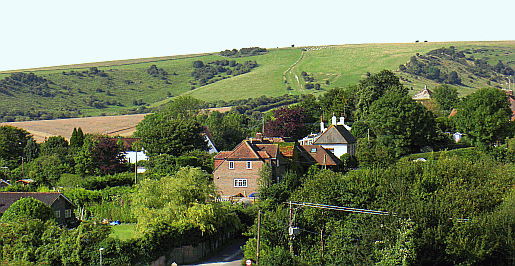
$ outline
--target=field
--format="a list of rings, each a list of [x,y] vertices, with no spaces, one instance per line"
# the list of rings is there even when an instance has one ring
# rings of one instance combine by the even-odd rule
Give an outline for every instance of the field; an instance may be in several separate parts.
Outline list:
[[[135,114],[133,115],[109,116],[104,116],[80,118],[59,119],[51,120],[26,121],[16,122],[8,122],[0,123],[0,125],[9,125],[24,129],[33,135],[34,140],[39,143],[44,142],[46,138],[53,136],[62,136],[69,140],[73,131],[73,128],[77,128],[81,127],[84,133],[97,134],[113,136],[131,137],[136,130],[136,126],[143,119],[146,114]],[[215,111],[226,112],[230,110],[230,106],[223,108],[215,108],[205,109],[205,112]]]
[[[114,136],[116,135],[129,137],[136,129],[136,125],[144,118],[145,114],[137,114],[135,115],[107,116],[80,118],[49,120],[14,122],[0,123],[0,125],[9,125],[24,129],[33,135],[36,142],[40,143],[45,141],[45,138],[52,136],[62,136],[69,140],[73,131],[73,128],[81,127],[84,133],[99,134]]]

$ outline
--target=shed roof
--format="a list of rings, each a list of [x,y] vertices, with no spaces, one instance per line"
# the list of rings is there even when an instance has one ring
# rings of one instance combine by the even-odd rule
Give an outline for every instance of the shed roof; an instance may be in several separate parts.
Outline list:
[[[59,197],[62,197],[76,208],[76,205],[72,202],[60,192],[0,192],[0,213],[4,213],[12,204],[22,198],[33,197],[31,198],[37,199],[41,201],[50,207]]]

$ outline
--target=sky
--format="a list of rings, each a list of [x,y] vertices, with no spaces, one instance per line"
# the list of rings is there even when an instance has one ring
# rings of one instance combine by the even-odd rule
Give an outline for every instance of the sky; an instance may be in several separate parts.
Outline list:
[[[213,52],[236,48],[253,47],[273,48],[278,47],[351,44],[370,43],[403,43],[426,40],[431,42],[452,41],[490,41],[515,39],[515,0],[470,1],[438,0],[431,1],[371,0],[367,1],[355,0],[351,1],[343,0],[284,1],[280,0],[238,1],[227,0],[135,1],[102,0],[74,1],[32,0],[18,1],[0,0],[0,71],[105,61]]]

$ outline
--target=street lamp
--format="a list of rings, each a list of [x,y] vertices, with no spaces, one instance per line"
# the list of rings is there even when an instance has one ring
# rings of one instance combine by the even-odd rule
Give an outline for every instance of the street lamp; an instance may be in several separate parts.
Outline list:
[[[100,249],[99,247],[100,257],[100,266],[102,266],[102,252],[104,249],[102,246]]]

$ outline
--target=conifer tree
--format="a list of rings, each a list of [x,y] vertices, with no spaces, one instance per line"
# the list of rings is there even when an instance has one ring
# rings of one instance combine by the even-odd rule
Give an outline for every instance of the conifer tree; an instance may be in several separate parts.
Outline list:
[[[77,136],[77,129],[74,127],[70,140],[70,146],[73,147],[78,147],[77,141],[78,143]]]

